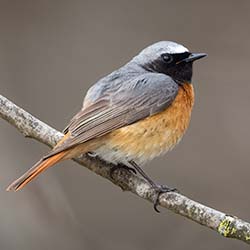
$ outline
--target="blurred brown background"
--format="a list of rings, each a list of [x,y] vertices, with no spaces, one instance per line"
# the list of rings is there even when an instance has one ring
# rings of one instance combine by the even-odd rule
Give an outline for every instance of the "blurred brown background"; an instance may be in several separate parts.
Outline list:
[[[144,168],[158,182],[174,186],[190,197],[203,203],[250,221],[250,212],[249,179],[250,117],[249,113],[250,97],[249,67],[250,49],[249,15],[250,1],[116,1],[98,1],[0,0],[0,93],[9,98],[44,121],[61,130],[80,108],[83,97],[90,85],[102,76],[112,71],[125,63],[145,46],[160,40],[173,40],[182,43],[192,51],[209,53],[209,57],[195,64],[193,79],[196,91],[196,102],[190,127],[182,142],[176,149],[163,158],[155,160]],[[210,230],[165,210],[160,215],[154,212],[151,204],[128,193],[122,193],[118,188],[73,162],[68,161],[48,171],[22,191],[17,193],[5,193],[5,188],[11,181],[25,171],[49,149],[45,146],[32,140],[26,139],[7,123],[0,120],[0,201],[0,250],[25,249],[74,249],[132,250],[191,249],[249,249],[244,243],[225,239]]]

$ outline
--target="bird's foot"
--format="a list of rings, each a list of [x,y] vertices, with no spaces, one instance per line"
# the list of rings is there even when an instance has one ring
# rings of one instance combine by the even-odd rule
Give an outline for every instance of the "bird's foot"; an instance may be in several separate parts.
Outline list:
[[[95,158],[99,156],[94,152],[87,152],[86,155],[91,158]]]
[[[159,209],[158,211],[159,199],[161,194],[171,192],[175,192],[179,193],[179,192],[176,188],[172,188],[165,185],[156,185],[151,187],[157,192],[156,198],[154,200],[153,204],[154,210],[158,213],[160,213]]]
[[[121,164],[117,164],[117,165],[111,167],[110,172],[110,176],[113,180],[113,175],[116,170],[125,169],[127,171],[131,172],[135,174],[137,174],[136,170],[134,168],[130,167],[129,167],[126,165],[119,163]]]

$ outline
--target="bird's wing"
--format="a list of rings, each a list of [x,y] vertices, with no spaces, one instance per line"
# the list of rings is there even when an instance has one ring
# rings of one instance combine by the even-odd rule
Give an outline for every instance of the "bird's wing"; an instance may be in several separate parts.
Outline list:
[[[112,89],[107,92],[108,94],[101,96],[92,104],[79,112],[73,118],[65,130],[71,134],[66,141],[49,154],[54,154],[72,147],[108,133],[116,129],[126,126],[162,111],[168,107],[175,98],[178,92],[178,85],[168,76],[163,74],[147,73],[134,78],[126,83],[122,84],[120,88],[112,92]]]

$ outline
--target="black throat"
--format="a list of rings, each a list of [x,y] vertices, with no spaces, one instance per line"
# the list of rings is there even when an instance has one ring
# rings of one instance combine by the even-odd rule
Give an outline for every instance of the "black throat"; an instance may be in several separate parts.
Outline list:
[[[190,62],[188,63],[182,63],[178,64],[175,66],[169,68],[164,71],[163,73],[168,75],[174,79],[178,84],[191,83],[192,77],[192,71],[193,73],[192,67],[193,69],[192,64],[194,63]]]

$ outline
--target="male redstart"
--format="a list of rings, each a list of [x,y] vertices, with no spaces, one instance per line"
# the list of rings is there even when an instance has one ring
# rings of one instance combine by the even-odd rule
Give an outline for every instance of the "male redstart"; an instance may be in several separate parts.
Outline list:
[[[6,189],[16,191],[22,188],[41,172],[61,161],[79,156],[84,153],[92,152],[105,161],[113,164],[119,168],[123,168],[137,170],[159,193],[166,192],[170,190],[154,183],[139,166],[152,159],[172,149],[181,139],[188,126],[194,101],[194,91],[191,83],[193,62],[207,55],[203,53],[190,53],[188,49],[181,45],[170,41],[161,41],[147,47],[125,65],[101,79],[90,88],[85,97],[82,108],[73,118],[64,131],[65,135],[52,151],[45,156],[24,174]],[[156,210],[157,200],[154,205]]]

